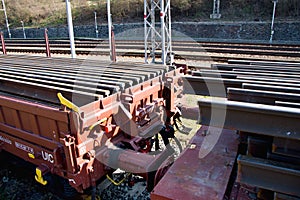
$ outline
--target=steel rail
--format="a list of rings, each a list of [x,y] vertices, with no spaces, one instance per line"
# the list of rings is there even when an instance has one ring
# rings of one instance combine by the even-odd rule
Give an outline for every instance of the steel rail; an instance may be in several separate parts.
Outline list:
[[[237,76],[244,76],[263,77],[267,77],[291,79],[300,79],[299,74],[295,75],[296,74],[288,74],[282,73],[272,74],[272,76],[270,76],[270,73],[265,72],[249,71],[245,72],[235,71],[217,70],[211,70],[201,69],[200,71],[196,71],[192,72],[193,77],[194,76],[211,77],[233,78],[237,78]]]
[[[275,71],[292,72],[300,72],[300,69],[296,67],[288,67],[270,66],[260,66],[244,65],[240,65],[222,64],[212,64],[211,68],[213,69],[224,70],[230,70],[230,71],[238,69],[257,70],[266,70]]]
[[[229,87],[242,88],[242,85],[247,83],[251,84],[270,85],[275,86],[287,87],[298,88],[300,87],[300,82],[292,84],[288,82],[281,82],[280,80],[276,81],[270,81],[262,79],[261,80],[251,79],[236,79],[226,78],[204,77],[184,76],[183,80],[184,82],[184,91],[187,93],[191,94],[195,94],[207,96],[226,97],[227,95],[227,88]]]
[[[300,103],[300,94],[295,93],[281,92],[268,91],[255,89],[234,88],[228,88],[227,91],[227,96],[228,100],[244,102],[258,103],[262,104],[275,105],[276,100],[277,101],[283,101],[296,103]]]
[[[263,55],[272,55],[276,56],[285,55],[288,53],[292,56],[297,57],[299,54],[299,49],[297,48],[265,47],[255,46],[231,46],[233,45],[225,46],[221,45],[215,46],[192,44],[185,43],[177,44],[177,46],[175,42],[174,50],[178,52],[185,51],[204,52],[219,53],[233,53],[238,51],[239,54],[250,54],[259,53]],[[45,44],[25,43],[26,44],[20,43],[9,43],[6,45],[7,49],[19,47],[20,48],[43,48]],[[86,48],[95,50],[108,48],[106,43],[94,44],[84,44],[80,43],[76,45],[77,48],[82,49]],[[124,49],[143,50],[144,47],[143,44],[134,44],[130,43],[124,44],[117,43],[116,45],[117,49]],[[51,44],[51,48],[68,48],[68,44],[59,44],[53,43],[55,44]]]
[[[187,59],[196,59],[194,60],[204,59],[209,60],[202,55],[186,55],[186,52],[204,52],[207,54],[211,53],[222,54],[227,54],[220,57],[209,54],[210,59],[221,61],[225,61],[236,58],[236,56],[229,56],[233,54],[246,55],[261,55],[270,56],[293,57],[300,57],[299,48],[295,45],[277,45],[255,44],[225,43],[227,42],[221,43],[203,42],[197,43],[197,41],[186,42],[174,42],[174,49],[177,53],[176,58],[184,57]],[[107,41],[103,40],[88,40],[80,41],[76,41],[77,48],[75,53],[85,55],[107,55],[110,53],[107,49]],[[7,43],[7,51],[13,52],[44,53],[43,42],[38,40],[29,40],[33,42],[18,40],[9,40]],[[136,56],[143,57],[145,52],[136,52],[139,51],[143,51],[144,47],[141,41],[117,41],[117,54],[120,56]],[[50,52],[58,54],[69,54],[68,43],[63,40],[52,40],[50,43],[52,47]]]
[[[285,66],[283,67],[289,66],[293,66],[297,67],[297,66],[299,67],[300,66],[300,62],[296,63],[287,62],[283,62],[277,61],[278,62],[262,61],[245,60],[240,60],[235,59],[231,60],[228,60],[228,63],[231,64],[239,64],[256,65],[273,66]],[[297,51],[299,51],[299,47],[298,50],[294,50]]]
[[[269,160],[240,155],[237,160],[239,167],[238,180],[243,183],[256,186],[260,188],[269,189],[269,190],[282,193],[296,196],[300,196],[299,186],[300,184],[300,170],[298,166]]]
[[[300,138],[300,109],[294,108],[283,107],[271,105],[258,104],[254,103],[231,101],[224,99],[219,100],[210,98],[201,98],[198,102],[199,107],[200,111],[199,123],[203,125],[212,126],[242,131],[251,133],[262,134],[264,135],[299,140]],[[227,116],[223,118],[222,116]]]
[[[90,61],[56,58],[49,58],[25,56],[0,56],[0,91],[12,95],[16,95],[28,99],[36,100],[40,102],[47,102],[58,105],[60,104],[57,97],[57,92],[62,92],[65,97],[71,100],[75,98],[79,106],[87,104],[101,98],[107,97],[119,91],[123,91],[126,89],[134,86],[153,78],[148,84],[154,84],[166,73],[171,70],[164,66],[155,65],[155,66],[140,64],[136,63],[130,64],[125,63],[109,64],[104,62]]]

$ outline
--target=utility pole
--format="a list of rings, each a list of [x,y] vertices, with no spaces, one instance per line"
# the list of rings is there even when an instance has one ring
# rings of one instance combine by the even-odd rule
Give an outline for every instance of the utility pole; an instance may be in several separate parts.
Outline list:
[[[26,39],[26,35],[24,26],[24,22],[22,21],[21,21],[23,33],[23,38]]]
[[[274,32],[274,24],[276,11],[276,7],[278,0],[273,0],[274,5],[273,8],[272,22],[271,25],[271,33],[269,42],[272,43]]]
[[[67,16],[68,26],[70,42],[71,53],[71,57],[74,58],[76,58],[75,45],[74,35],[73,24],[72,19],[71,6],[70,0],[66,0],[66,6]]]
[[[97,18],[97,13],[98,12],[94,11],[95,23],[95,28],[96,38],[100,37],[98,35],[98,31]]]
[[[213,12],[210,16],[211,19],[219,19],[221,18],[220,9],[220,0],[213,0]]]
[[[2,9],[4,12],[6,23],[6,25],[9,37],[11,40],[11,34],[9,26],[8,18],[7,15],[6,8],[4,0],[2,0],[2,8],[4,9]]]
[[[151,1],[144,0],[144,34],[145,56],[145,63],[148,63],[148,50],[150,50],[150,57],[152,57],[152,63],[156,63],[156,54],[158,49],[161,49],[161,63],[164,65],[173,63],[173,58],[171,38],[171,17],[170,4],[170,0],[149,0]],[[156,16],[156,11],[159,12],[160,21],[156,22],[155,14]],[[160,29],[155,25],[160,22]]]

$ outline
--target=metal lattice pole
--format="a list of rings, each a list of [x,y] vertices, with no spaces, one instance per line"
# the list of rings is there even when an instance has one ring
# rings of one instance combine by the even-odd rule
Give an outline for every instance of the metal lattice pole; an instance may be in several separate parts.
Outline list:
[[[172,54],[171,31],[171,17],[170,4],[170,0],[149,0],[151,1],[144,0],[144,33],[145,55],[145,62],[148,63],[148,51],[150,51],[150,57],[152,57],[152,63],[156,63],[155,56],[158,50],[161,50],[161,63],[165,65],[173,63]],[[160,16],[160,21],[157,22],[155,16],[158,11]],[[160,28],[155,26],[160,24]]]
[[[2,8],[4,9],[2,9],[4,12],[6,23],[6,25],[9,37],[11,40],[11,34],[9,26],[8,18],[7,15],[6,8],[4,0],[2,0]]]

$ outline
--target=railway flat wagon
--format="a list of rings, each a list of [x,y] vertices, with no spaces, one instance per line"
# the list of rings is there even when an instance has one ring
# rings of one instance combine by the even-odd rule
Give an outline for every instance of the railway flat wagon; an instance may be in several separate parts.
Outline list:
[[[128,63],[107,63],[96,61],[75,59],[48,58],[21,56],[12,56],[2,55],[0,61],[0,149],[11,153],[35,165],[37,170],[34,179],[45,186],[49,181],[46,174],[54,174],[65,179],[72,187],[81,192],[90,187],[95,186],[97,181],[119,167],[125,171],[139,174],[147,179],[149,188],[153,188],[157,172],[166,167],[172,162],[173,151],[165,150],[150,154],[153,142],[152,137],[165,127],[165,121],[171,117],[172,110],[175,109],[176,99],[182,89],[180,74],[180,69],[165,66]]]

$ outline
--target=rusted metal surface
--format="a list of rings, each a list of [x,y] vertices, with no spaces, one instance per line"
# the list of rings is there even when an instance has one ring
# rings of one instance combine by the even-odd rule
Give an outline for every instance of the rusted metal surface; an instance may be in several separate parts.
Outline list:
[[[299,200],[300,198],[298,197],[293,196],[280,193],[276,192],[275,192],[274,196],[274,200]]]
[[[238,158],[238,180],[243,183],[256,186],[260,188],[266,189],[296,196],[300,196],[299,188],[300,182],[300,175],[299,166],[292,165],[258,158],[243,156],[240,155]]]
[[[44,173],[53,173],[69,180],[70,185],[80,191],[95,185],[96,181],[114,169],[114,164],[104,161],[113,160],[121,169],[134,171],[141,170],[137,173],[144,173],[144,178],[153,179],[147,175],[149,171],[159,169],[163,161],[172,157],[172,153],[165,151],[155,156],[141,153],[146,141],[150,141],[151,137],[159,132],[163,124],[162,116],[158,111],[160,106],[164,106],[165,112],[170,113],[175,107],[175,100],[182,87],[180,79],[180,69],[175,69],[163,66],[138,64],[118,63],[110,65],[93,61],[88,61],[72,59],[50,58],[19,56],[0,56],[0,136],[1,148],[35,164],[39,173],[37,180],[41,183],[46,183],[43,179]],[[107,147],[120,149],[123,153],[112,151]]]
[[[6,55],[7,54],[6,49],[6,45],[5,44],[3,32],[1,32],[0,35],[1,42],[3,55],[4,53]]]
[[[227,186],[237,152],[238,142],[236,132],[234,131],[216,128],[202,126],[200,130],[199,130],[189,143],[188,147],[181,155],[171,167],[166,174],[160,181],[154,189],[151,195],[151,199],[155,200],[172,199],[179,199],[177,200],[186,199],[194,200],[205,199],[223,199]],[[202,158],[203,154],[206,154],[211,145],[214,145],[210,152],[206,156]],[[215,144],[210,141],[216,140]]]
[[[46,55],[47,57],[51,57],[50,46],[48,35],[48,31],[49,30],[45,29],[44,34],[45,43],[46,47]]]
[[[233,185],[231,192],[228,199],[233,200],[250,200],[257,199],[257,188],[244,184],[240,184],[242,183],[235,182]]]

